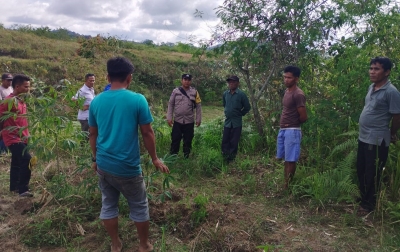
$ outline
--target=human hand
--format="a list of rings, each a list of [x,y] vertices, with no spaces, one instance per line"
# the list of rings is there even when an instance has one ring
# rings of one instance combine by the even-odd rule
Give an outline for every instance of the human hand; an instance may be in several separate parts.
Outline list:
[[[201,124],[201,122],[196,122],[196,126],[199,127]]]
[[[173,125],[173,121],[172,120],[168,120],[168,124],[171,128]]]
[[[83,109],[81,110],[85,111],[89,109],[89,105],[83,105]]]
[[[395,144],[397,140],[397,135],[395,134],[393,135],[391,135],[391,143]]]
[[[158,159],[156,159],[152,161],[157,170],[159,170],[164,173],[169,173],[169,169],[168,168],[161,160],[157,158]]]

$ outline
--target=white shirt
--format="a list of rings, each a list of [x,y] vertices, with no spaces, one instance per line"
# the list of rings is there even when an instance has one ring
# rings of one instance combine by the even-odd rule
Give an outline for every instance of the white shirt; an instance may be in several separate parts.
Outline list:
[[[83,105],[90,105],[95,96],[94,89],[88,87],[84,84],[81,89],[78,90],[76,94],[73,98],[75,100],[82,99],[84,98],[85,100]],[[84,111],[80,109],[79,108],[77,120],[88,120],[89,113],[89,109]]]
[[[3,100],[13,92],[13,90],[12,86],[9,86],[7,89],[2,86],[0,86],[0,100]]]

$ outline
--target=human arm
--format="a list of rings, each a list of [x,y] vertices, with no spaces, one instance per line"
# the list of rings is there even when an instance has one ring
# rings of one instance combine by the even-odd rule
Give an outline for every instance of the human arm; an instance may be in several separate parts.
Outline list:
[[[156,168],[157,169],[164,173],[169,173],[169,170],[167,166],[157,157],[156,150],[156,146],[154,132],[152,128],[150,123],[148,124],[140,125],[140,129],[143,139],[144,145],[148,152],[151,157],[153,163]]]
[[[2,139],[2,133],[1,133],[3,129],[4,125],[4,119],[1,119],[0,122],[0,139]],[[0,107],[0,118],[3,117],[4,113],[3,115],[4,110],[3,109],[4,106],[1,102]]]
[[[392,121],[390,130],[391,134],[391,142],[394,143],[396,142],[397,138],[396,134],[398,130],[400,127],[400,93],[397,89],[389,91],[387,94],[387,99],[389,103],[389,112],[392,116]]]
[[[249,101],[247,96],[243,93],[242,102],[243,108],[241,112],[242,112],[242,116],[246,115],[250,110],[251,108]]]
[[[5,100],[4,102],[0,102],[0,118],[4,116],[5,108]],[[0,131],[3,130],[4,124],[4,119],[1,119],[0,122]]]
[[[198,128],[201,124],[202,116],[202,110],[201,103],[197,103],[199,104],[196,104],[196,125]]]
[[[306,98],[303,92],[301,91],[297,92],[296,92],[293,97],[296,105],[297,111],[299,115],[299,119],[298,119],[300,124],[304,123],[308,118],[306,108]]]
[[[18,101],[14,98],[9,98],[11,99],[6,99],[1,102],[0,103],[0,133],[5,129],[3,128],[7,128],[7,126],[5,126],[5,121],[10,118],[14,118],[18,114],[17,107],[18,106],[17,103]]]
[[[169,126],[171,127],[173,126],[173,122],[172,117],[173,119],[173,114],[175,102],[175,92],[173,91],[171,95],[168,103],[167,116],[167,121]]]
[[[198,92],[196,90],[196,100],[195,98],[196,106],[196,125],[198,128],[201,124],[202,116],[202,114],[201,99]]]
[[[400,114],[394,114],[392,117],[391,134],[391,142],[394,143],[395,143],[397,139],[396,134],[398,130],[400,127]]]
[[[299,122],[301,123],[305,123],[303,122],[307,121],[308,118],[306,109],[303,105],[302,107],[298,107],[297,110],[297,111],[299,115]]]
[[[89,131],[89,141],[92,152],[92,158],[96,159],[96,155],[97,149],[96,145],[98,134],[98,129],[99,128],[90,126]],[[97,170],[97,163],[95,162],[93,162],[92,167],[96,173]]]
[[[81,100],[85,97],[81,94],[81,90],[78,90],[76,94],[70,99],[73,101],[75,101],[76,106],[79,106],[80,105],[82,101]],[[79,109],[83,111],[84,111],[89,109],[89,105],[85,105],[83,104]]]
[[[93,99],[94,95],[94,93],[92,92],[88,92],[83,89],[79,89],[75,95],[75,96],[72,97],[72,100],[75,101],[76,105],[80,107],[78,108],[83,111],[89,110],[90,104]],[[80,105],[81,104],[83,105]]]

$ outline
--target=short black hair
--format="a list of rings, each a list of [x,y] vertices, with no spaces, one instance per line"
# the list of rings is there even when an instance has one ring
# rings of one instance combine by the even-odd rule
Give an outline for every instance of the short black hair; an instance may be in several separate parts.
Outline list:
[[[12,87],[15,88],[17,86],[22,85],[25,81],[29,81],[31,80],[30,77],[27,76],[23,74],[16,74],[18,75],[14,75],[13,78],[12,83]]]
[[[381,64],[384,70],[384,71],[391,70],[391,69],[393,66],[393,65],[390,59],[386,57],[376,57],[372,59],[371,58],[370,65],[378,63]]]
[[[286,66],[284,69],[284,73],[285,73],[289,72],[293,74],[294,77],[300,77],[301,73],[301,69],[300,68],[295,66],[289,65],[290,66]]]
[[[85,75],[85,81],[89,79],[88,78],[93,76],[94,78],[95,75],[91,73],[89,73]]]
[[[107,62],[107,70],[110,81],[110,82],[117,81],[122,82],[126,80],[128,76],[134,72],[134,67],[130,60],[126,58],[122,57],[116,57],[109,59]]]

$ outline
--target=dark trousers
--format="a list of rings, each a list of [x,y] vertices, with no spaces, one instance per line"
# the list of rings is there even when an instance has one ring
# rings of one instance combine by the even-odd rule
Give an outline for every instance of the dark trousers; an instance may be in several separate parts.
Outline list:
[[[228,161],[233,161],[235,158],[238,151],[238,145],[240,138],[242,130],[242,129],[241,125],[240,127],[232,128],[224,127],[222,141],[221,147],[224,158]]]
[[[87,132],[89,131],[89,127],[88,120],[79,120],[79,121],[81,125],[81,130]]]
[[[15,143],[8,147],[12,155],[11,161],[10,176],[10,191],[14,191],[18,190],[20,194],[25,192],[29,190],[28,186],[31,176],[31,171],[29,168],[29,163],[31,159],[31,156],[26,148],[27,145],[24,143]]]
[[[191,150],[192,142],[194,135],[194,123],[184,124],[179,123],[175,121],[172,128],[171,138],[172,142],[171,143],[170,154],[178,154],[180,146],[180,142],[183,137],[183,149],[184,157],[188,158]]]
[[[387,160],[389,147],[385,147],[385,142],[384,140],[380,146],[365,143],[358,140],[357,165],[357,172],[359,183],[359,187],[361,198],[360,206],[370,211],[374,210],[376,203],[376,199],[380,184],[382,170],[385,165]]]
[[[89,140],[89,127],[88,120],[79,120],[79,121],[81,125],[81,130],[87,134],[86,140]],[[81,145],[83,144],[81,141]]]
[[[6,146],[5,145],[4,141],[1,139],[0,142],[0,154],[3,153],[7,152],[8,150]]]

